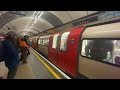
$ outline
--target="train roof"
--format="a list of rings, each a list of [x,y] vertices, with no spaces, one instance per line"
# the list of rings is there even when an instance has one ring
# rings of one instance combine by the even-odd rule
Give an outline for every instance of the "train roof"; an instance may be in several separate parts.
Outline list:
[[[120,22],[116,22],[118,23],[114,23],[102,25],[90,27],[86,28],[82,35],[82,38],[120,38]]]

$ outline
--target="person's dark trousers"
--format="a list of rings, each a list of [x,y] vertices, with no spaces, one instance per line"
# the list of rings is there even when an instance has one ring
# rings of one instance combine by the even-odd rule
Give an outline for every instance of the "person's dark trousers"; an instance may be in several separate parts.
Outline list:
[[[17,71],[17,67],[13,69],[9,69],[9,70],[8,74],[7,79],[14,79],[15,76]]]
[[[27,49],[27,57],[30,53],[30,52],[28,48]]]

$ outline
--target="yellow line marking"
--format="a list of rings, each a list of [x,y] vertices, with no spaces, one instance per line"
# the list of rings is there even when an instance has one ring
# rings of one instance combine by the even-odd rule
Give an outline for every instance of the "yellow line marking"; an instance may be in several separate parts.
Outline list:
[[[48,70],[58,79],[62,79],[49,67],[37,54],[31,49],[30,49],[33,53],[39,60],[39,61],[43,63]]]

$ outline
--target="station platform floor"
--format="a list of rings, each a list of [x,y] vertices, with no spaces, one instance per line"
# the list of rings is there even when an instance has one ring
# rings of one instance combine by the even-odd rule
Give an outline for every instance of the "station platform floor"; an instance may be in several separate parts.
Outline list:
[[[16,75],[14,79],[72,79],[68,76],[54,65],[46,59],[36,51],[34,49],[30,48],[30,54],[27,59],[28,63],[27,64],[23,64],[21,61],[18,67],[18,69]],[[6,79],[7,75],[8,69],[5,67],[4,62],[0,62],[0,77],[3,77],[3,79]]]

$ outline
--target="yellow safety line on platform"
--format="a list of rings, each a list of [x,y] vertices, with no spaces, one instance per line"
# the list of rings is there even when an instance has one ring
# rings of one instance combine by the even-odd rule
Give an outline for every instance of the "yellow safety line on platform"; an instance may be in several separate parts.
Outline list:
[[[40,61],[44,64],[47,69],[58,79],[62,79],[49,67],[37,54],[31,49],[30,49],[33,53],[39,60]]]

